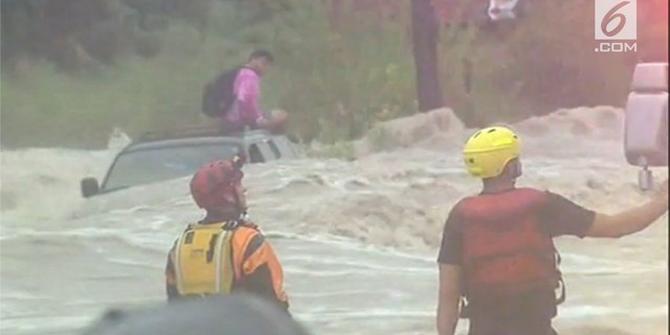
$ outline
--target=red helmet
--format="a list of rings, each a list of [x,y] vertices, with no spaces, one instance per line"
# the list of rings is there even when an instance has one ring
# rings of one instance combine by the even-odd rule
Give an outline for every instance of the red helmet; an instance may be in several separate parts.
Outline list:
[[[192,197],[198,206],[205,209],[218,207],[229,204],[234,204],[236,200],[234,192],[234,187],[241,182],[243,175],[241,168],[244,163],[244,157],[236,156],[230,160],[222,160],[211,162],[201,167],[194,175],[190,183],[190,189]]]

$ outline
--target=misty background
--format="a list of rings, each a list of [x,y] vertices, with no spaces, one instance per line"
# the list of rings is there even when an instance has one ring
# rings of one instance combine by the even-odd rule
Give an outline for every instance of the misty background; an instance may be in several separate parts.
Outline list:
[[[310,1],[288,0],[2,0],[2,147],[57,146],[103,148],[115,126],[133,136],[150,129],[174,128],[181,125],[206,124],[209,120],[199,111],[203,85],[226,68],[243,63],[251,50],[265,47],[276,54],[276,65],[263,83],[264,107],[285,109],[292,115],[291,130],[305,141],[317,140],[328,143],[357,138],[377,122],[416,113],[416,78],[412,54],[411,1],[355,0],[326,0]],[[604,54],[594,53],[592,1],[522,1],[523,14],[512,22],[490,23],[484,17],[489,1],[432,0],[439,22],[438,52],[439,78],[445,102],[470,127],[493,121],[512,121],[549,112],[557,108],[590,105],[623,105],[635,62],[667,59],[667,1],[655,0],[638,2],[638,53]]]

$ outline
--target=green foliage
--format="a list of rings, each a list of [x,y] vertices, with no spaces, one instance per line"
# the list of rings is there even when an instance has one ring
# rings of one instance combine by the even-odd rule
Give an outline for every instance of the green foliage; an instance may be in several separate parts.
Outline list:
[[[532,13],[517,21],[485,26],[453,26],[442,34],[442,77],[447,94],[448,103],[468,126],[480,126],[497,121],[515,121],[529,116],[548,113],[560,107],[573,107],[583,105],[623,105],[634,65],[638,60],[639,54],[607,54],[594,52],[595,42],[593,38],[592,21],[593,9],[577,1],[539,1],[534,4]],[[667,40],[667,25],[664,31],[655,31],[655,40],[662,41]],[[649,31],[648,27],[663,25],[663,21],[641,28],[643,34]],[[468,91],[465,82],[469,71],[471,86]],[[649,46],[640,45],[641,53],[649,50]]]
[[[167,29],[172,22],[187,22],[204,35],[209,15],[214,0],[70,0],[53,1],[32,0],[2,0],[2,65],[11,69],[26,55],[46,59],[71,72],[96,66],[100,63],[109,64],[128,54],[139,54],[145,56],[151,56],[157,53],[142,47],[143,41],[148,33]]]
[[[397,148],[400,144],[397,137],[389,129],[382,127],[373,127],[367,135],[367,140],[370,145],[373,152],[378,152]]]
[[[24,145],[48,146],[55,144],[82,147],[100,147],[105,145],[108,136],[114,127],[118,127],[134,135],[153,129],[175,128],[180,125],[200,123],[206,121],[198,110],[203,82],[213,76],[212,69],[218,70],[233,63],[221,64],[219,57],[227,47],[221,44],[201,46],[194,37],[199,33],[187,25],[173,27],[169,33],[171,38],[165,45],[166,50],[149,62],[141,58],[129,56],[117,65],[101,67],[98,71],[74,76],[57,70],[53,64],[43,61],[25,62],[18,71],[11,75],[2,73],[2,143],[9,146]]]
[[[270,108],[281,108],[290,111],[293,131],[306,141],[317,139],[329,144],[364,134],[374,121],[413,113],[414,79],[412,60],[404,24],[396,22],[371,22],[362,12],[345,17],[342,30],[335,31],[330,28],[322,3],[290,0],[249,2],[221,1],[212,3],[205,34],[190,21],[173,21],[154,29],[137,29],[133,42],[126,52],[116,54],[117,45],[101,45],[103,53],[93,53],[95,66],[79,74],[61,72],[59,63],[38,61],[35,57],[19,57],[17,63],[2,73],[3,99],[2,144],[12,146],[61,144],[92,147],[103,146],[112,127],[120,127],[134,136],[147,129],[174,127],[184,124],[203,123],[210,121],[199,114],[201,91],[203,84],[225,68],[241,64],[251,50],[261,47],[271,49],[277,57],[277,65],[264,80],[263,89],[264,105]],[[162,17],[158,9],[161,0],[146,0],[133,3],[132,11],[140,13],[138,27],[155,26],[150,17]],[[151,59],[133,56],[138,53]],[[264,19],[258,20],[259,11]]]
[[[221,71],[244,62],[249,52],[259,47],[272,50],[278,61],[263,82],[263,106],[284,109],[291,114],[291,131],[307,142],[314,139],[332,146],[333,155],[351,157],[354,148],[341,144],[367,133],[377,122],[416,113],[415,78],[409,27],[409,7],[407,2],[361,2],[342,0],[341,13],[334,18],[327,1],[287,0],[2,0],[2,116],[0,132],[3,146],[53,146],[102,147],[115,126],[135,135],[150,130],[211,122],[199,112],[202,86]],[[511,121],[563,107],[606,104],[621,105],[626,95],[635,55],[598,54],[593,52],[591,9],[575,1],[535,1],[531,14],[514,23],[491,25],[459,24],[442,28],[440,44],[441,78],[447,102],[467,125],[474,126],[500,121]],[[658,54],[667,39],[667,19],[640,26],[639,57]],[[369,138],[381,148],[392,144],[393,136],[374,130]]]
[[[297,121],[295,130],[307,139],[317,138],[326,143],[358,137],[364,133],[374,121],[380,117],[390,118],[413,112],[412,108],[414,97],[414,76],[409,42],[404,32],[404,26],[393,22],[378,22],[374,25],[366,22],[364,14],[351,14],[339,31],[332,31],[322,16],[309,15],[307,11],[300,21],[301,29],[296,29],[288,17],[285,30],[279,30],[272,46],[285,62],[279,70],[277,81],[282,82],[278,104],[293,113]]]

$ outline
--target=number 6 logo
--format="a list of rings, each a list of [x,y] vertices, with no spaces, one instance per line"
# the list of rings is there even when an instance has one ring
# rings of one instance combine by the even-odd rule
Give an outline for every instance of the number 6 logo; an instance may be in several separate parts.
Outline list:
[[[637,0],[595,0],[594,27],[596,40],[635,40],[637,37]]]
[[[602,32],[608,37],[612,37],[616,35],[622,31],[627,21],[625,15],[617,12],[624,6],[630,4],[630,1],[623,1],[615,6],[606,13],[601,22],[600,27]],[[618,24],[612,30],[608,30],[611,21],[618,19]]]

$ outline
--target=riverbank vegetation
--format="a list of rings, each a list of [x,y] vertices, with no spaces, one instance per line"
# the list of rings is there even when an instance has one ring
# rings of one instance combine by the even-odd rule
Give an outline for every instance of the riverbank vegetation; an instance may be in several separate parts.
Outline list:
[[[268,109],[281,108],[291,113],[291,131],[305,141],[331,143],[359,138],[377,122],[418,112],[415,71],[412,50],[410,1],[354,0],[187,0],[69,0],[51,1],[29,0],[2,0],[2,22],[1,137],[3,147],[58,146],[103,148],[114,127],[134,136],[148,130],[176,128],[183,125],[203,125],[211,121],[199,112],[203,85],[226,68],[240,64],[254,48],[267,48],[276,55],[276,65],[263,82],[263,105]],[[594,52],[592,9],[581,1],[538,1],[518,20],[499,23],[484,22],[460,9],[459,1],[445,0],[435,7],[445,9],[449,16],[436,11],[440,19],[438,51],[439,78],[445,102],[470,127],[497,121],[512,121],[566,107],[586,105],[623,105],[633,65],[640,60],[667,60],[667,2],[654,0],[639,4],[638,53],[606,54]]]

